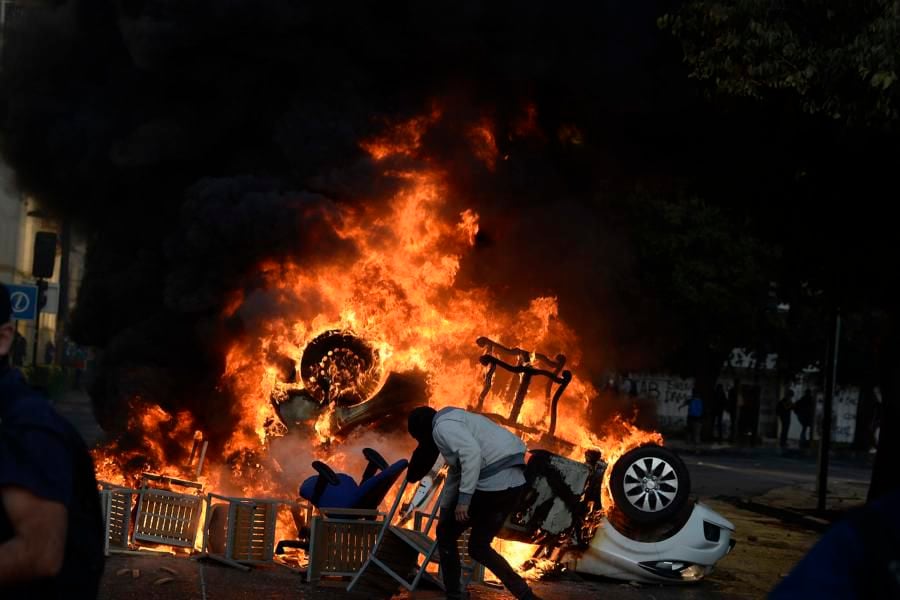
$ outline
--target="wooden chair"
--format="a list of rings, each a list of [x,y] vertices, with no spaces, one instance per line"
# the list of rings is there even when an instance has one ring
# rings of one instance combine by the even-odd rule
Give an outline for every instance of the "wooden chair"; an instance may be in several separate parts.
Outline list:
[[[142,477],[141,487],[137,490],[138,496],[137,512],[132,537],[133,542],[149,542],[193,549],[200,523],[203,498],[199,494],[202,487],[200,483],[154,474],[145,473]],[[194,490],[194,493],[181,493],[149,487],[151,481],[171,487],[182,487]]]
[[[129,538],[133,503],[136,495],[136,490],[116,486],[105,482],[100,484],[105,488],[100,491],[101,503],[105,525],[104,552],[107,557],[112,553],[130,551]]]
[[[365,562],[373,548],[384,523],[385,513],[376,510],[366,509],[322,508],[311,519],[308,556],[307,581],[317,583],[324,577],[353,577]]]
[[[205,499],[206,513],[201,550],[204,556],[243,570],[250,570],[249,565],[271,563],[274,556],[275,530],[279,505],[288,505],[292,503],[285,500],[230,497],[208,492]]]
[[[541,353],[533,353],[520,348],[510,348],[483,336],[476,340],[476,344],[485,350],[479,361],[485,368],[484,385],[475,408],[476,412],[482,412],[486,398],[492,392],[497,366],[513,375],[517,386],[508,385],[503,394],[510,405],[509,415],[490,415],[496,420],[510,427],[531,433],[538,433],[538,431],[518,421],[533,378],[538,377],[546,378],[544,394],[550,416],[550,422],[546,432],[550,436],[554,436],[557,424],[557,412],[559,400],[573,377],[571,372],[563,369],[566,363],[566,357],[560,353],[553,359]],[[499,355],[507,355],[515,358],[515,364],[502,360]],[[543,365],[543,369],[534,365]]]

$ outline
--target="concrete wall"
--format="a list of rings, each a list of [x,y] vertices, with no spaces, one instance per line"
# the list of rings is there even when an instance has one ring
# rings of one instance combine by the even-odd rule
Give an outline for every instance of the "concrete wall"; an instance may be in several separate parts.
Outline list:
[[[686,429],[687,408],[682,406],[689,396],[693,385],[693,379],[674,376],[662,373],[631,374],[637,384],[638,396],[655,401],[659,429],[664,432],[682,432]],[[722,377],[719,381],[728,391],[736,376],[744,386],[760,386],[760,397],[758,432],[764,438],[777,438],[779,428],[774,409],[783,392],[782,388],[774,371],[755,371],[740,369],[730,369],[727,377]],[[838,388],[834,400],[832,426],[832,441],[839,443],[852,443],[854,439],[860,390],[855,387]],[[815,421],[815,438],[821,437],[823,404],[822,393],[813,385],[814,393],[817,399],[817,409]],[[798,441],[801,430],[796,414],[792,413],[791,424],[788,434],[789,440]],[[790,386],[794,391],[794,400],[799,399],[809,384],[802,378]],[[726,434],[730,431],[730,415],[725,414]],[[816,380],[819,375],[815,374],[811,377]]]
[[[687,409],[681,405],[689,398],[693,385],[693,379],[684,379],[679,377],[663,374],[633,374],[632,378],[636,381],[639,396],[656,401],[658,425],[661,431],[668,431],[683,430],[686,425]]]
[[[21,222],[24,216],[22,199],[21,195],[12,184],[12,175],[7,167],[0,162],[0,282],[13,283],[16,279],[19,260]]]
[[[855,434],[856,421],[860,392],[859,388],[853,387],[840,387],[836,390],[833,403],[832,426],[832,441],[839,443],[853,443]],[[823,427],[823,393],[813,386],[813,393],[816,400],[816,410],[814,422],[815,438],[820,438]],[[788,432],[788,439],[798,441],[800,436],[801,426],[796,414],[792,413],[791,422]],[[806,385],[799,381],[790,387],[794,392],[794,400],[799,399],[805,391]]]
[[[52,231],[59,234],[61,225],[59,221],[47,215],[41,216],[39,204],[32,198],[26,197],[15,187],[12,174],[7,166],[0,163],[0,283],[33,284],[35,280],[31,277],[34,240],[37,231]],[[59,289],[61,269],[61,252],[57,252],[54,276],[48,281],[47,304],[41,317],[38,356],[38,363],[42,364],[47,343],[56,338]],[[69,285],[69,295],[70,308],[74,305],[83,275],[86,244],[77,234],[73,234],[70,246]],[[33,321],[16,323],[18,332],[28,340],[28,365],[32,360],[35,329]]]

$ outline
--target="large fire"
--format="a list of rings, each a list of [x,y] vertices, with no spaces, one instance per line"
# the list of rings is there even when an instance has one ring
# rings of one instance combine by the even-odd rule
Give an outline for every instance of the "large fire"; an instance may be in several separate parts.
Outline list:
[[[352,241],[357,251],[325,262],[268,262],[258,265],[264,291],[283,308],[276,317],[267,319],[253,335],[230,348],[221,384],[237,398],[240,425],[221,446],[222,451],[208,457],[201,479],[207,490],[251,497],[294,498],[301,478],[311,474],[310,461],[320,458],[336,469],[358,474],[363,461],[357,449],[371,444],[393,461],[408,455],[413,442],[401,433],[386,438],[361,429],[342,437],[333,430],[333,405],[310,417],[308,434],[290,443],[270,400],[284,385],[283,368],[274,357],[293,357],[297,371],[304,346],[324,331],[350,331],[373,344],[385,373],[421,372],[427,375],[431,406],[474,407],[483,386],[484,371],[474,341],[482,335],[509,346],[538,351],[550,356],[562,352],[575,376],[560,403],[556,436],[571,443],[570,457],[581,461],[587,449],[599,449],[610,466],[625,451],[647,442],[662,443],[660,435],[639,430],[622,417],[612,420],[603,431],[590,431],[585,415],[597,392],[585,378],[578,376],[581,342],[559,313],[557,297],[536,297],[523,306],[512,307],[496,289],[460,285],[457,279],[463,259],[475,248],[480,216],[471,209],[450,210],[448,174],[420,155],[420,142],[426,129],[442,117],[436,109],[427,115],[392,127],[387,135],[362,145],[385,175],[402,183],[389,201],[360,202],[325,217],[342,239]],[[157,406],[135,398],[129,434],[141,437],[137,450],[126,454],[108,449],[96,451],[98,479],[133,485],[140,472],[147,469],[182,477],[195,432],[205,428],[188,413],[168,414]],[[478,121],[466,134],[474,155],[492,170],[498,155],[490,122]],[[536,385],[524,405],[518,422],[545,432],[550,418],[541,386]],[[488,413],[509,414],[502,393],[489,396],[483,409]],[[236,295],[226,316],[239,315],[250,298]],[[604,507],[613,505],[604,480]]]

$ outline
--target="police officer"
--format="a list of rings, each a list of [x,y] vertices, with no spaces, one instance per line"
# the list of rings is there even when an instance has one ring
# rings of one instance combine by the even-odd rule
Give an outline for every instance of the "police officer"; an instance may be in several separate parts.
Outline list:
[[[103,567],[103,543],[104,529],[93,463],[83,441],[71,425],[57,414],[46,400],[27,385],[20,372],[9,365],[9,357],[15,338],[8,290],[0,283],[0,598],[96,598]]]

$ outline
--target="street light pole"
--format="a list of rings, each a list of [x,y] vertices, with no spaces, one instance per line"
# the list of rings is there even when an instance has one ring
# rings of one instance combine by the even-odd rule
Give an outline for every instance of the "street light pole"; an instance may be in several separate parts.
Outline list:
[[[43,279],[39,278],[36,283],[37,287],[36,310],[34,323],[35,328],[33,346],[32,366],[37,368],[38,360],[38,352],[40,332],[40,323],[41,313],[44,306],[43,298],[45,298],[44,294],[47,288],[47,284]]]
[[[828,344],[825,369],[825,384],[823,408],[822,433],[819,448],[817,486],[817,507],[818,511],[824,511],[826,507],[827,486],[833,405],[833,399],[836,382],[836,373],[841,325],[840,308],[836,308],[834,312],[834,332],[833,337]]]
[[[60,266],[55,347],[56,345],[55,363],[60,366],[64,365],[65,341],[65,335],[68,324],[69,310],[69,300],[71,236],[71,225],[68,217],[62,217],[60,231]]]

